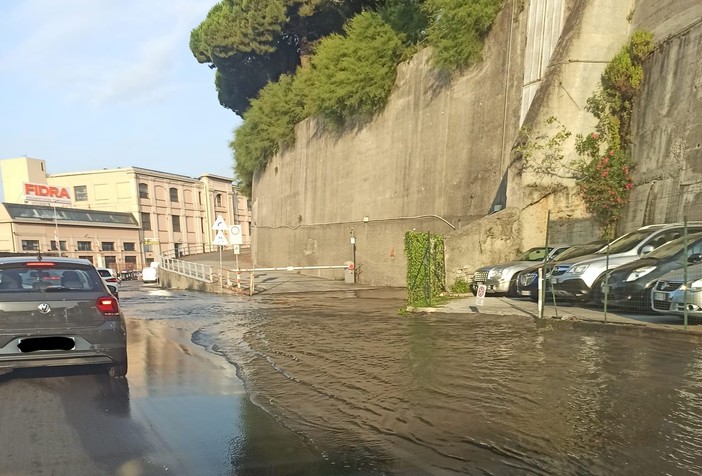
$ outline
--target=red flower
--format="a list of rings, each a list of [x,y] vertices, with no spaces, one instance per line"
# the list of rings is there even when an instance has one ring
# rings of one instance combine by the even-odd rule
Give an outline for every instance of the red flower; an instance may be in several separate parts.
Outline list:
[[[610,150],[609,153],[610,156],[614,156],[614,151],[612,150]]]
[[[617,201],[620,205],[623,201],[621,197],[617,197]]]
[[[601,177],[607,177],[608,173],[608,170],[604,170],[601,175],[603,176]]]
[[[627,182],[625,186],[626,189],[629,190],[633,187],[633,184],[631,182]]]
[[[592,133],[591,136],[593,139],[597,139],[599,138],[599,134],[597,133]]]

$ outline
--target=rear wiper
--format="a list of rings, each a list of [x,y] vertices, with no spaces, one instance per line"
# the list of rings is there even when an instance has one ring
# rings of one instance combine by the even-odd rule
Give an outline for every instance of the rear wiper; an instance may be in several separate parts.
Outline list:
[[[49,286],[42,289],[40,290],[43,292],[56,292],[69,291],[72,289],[67,287],[66,287],[58,285],[56,286]]]

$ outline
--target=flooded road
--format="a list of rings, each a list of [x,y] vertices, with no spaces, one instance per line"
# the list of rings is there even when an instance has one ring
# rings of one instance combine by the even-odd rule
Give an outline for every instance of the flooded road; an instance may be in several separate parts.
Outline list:
[[[254,400],[311,443],[331,461],[364,474],[700,474],[702,469],[702,352],[693,344],[560,329],[537,328],[532,319],[477,315],[437,315],[397,316],[404,295],[385,291],[292,295],[264,298],[249,309],[222,309],[222,318],[195,334],[195,340],[216,350],[238,365]]]
[[[121,302],[129,322],[129,372],[127,381],[117,385],[105,377],[79,369],[66,374],[26,371],[0,377],[0,474],[121,474],[361,475],[528,474],[702,474],[702,353],[695,344],[536,326],[532,319],[479,315],[398,315],[405,295],[393,290],[263,295],[252,298],[163,290],[124,282]]]

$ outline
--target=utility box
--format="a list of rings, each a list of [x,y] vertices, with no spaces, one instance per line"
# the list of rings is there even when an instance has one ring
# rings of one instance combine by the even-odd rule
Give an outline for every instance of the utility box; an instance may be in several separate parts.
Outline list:
[[[352,262],[347,262],[346,265],[348,265],[344,269],[344,282],[347,283],[351,283],[351,284],[355,283],[355,267]]]

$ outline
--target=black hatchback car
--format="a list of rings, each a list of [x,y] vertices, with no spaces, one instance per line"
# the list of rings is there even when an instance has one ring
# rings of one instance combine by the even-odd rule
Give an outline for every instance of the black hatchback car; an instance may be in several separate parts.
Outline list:
[[[102,366],[114,378],[124,377],[127,372],[126,331],[125,321],[117,300],[110,292],[94,266],[88,260],[47,257],[0,257],[0,369],[94,364]]]
[[[687,236],[688,245],[685,251],[684,246],[684,237],[678,238],[663,245],[635,261],[620,266],[610,271],[608,281],[607,305],[611,306],[645,311],[649,310],[651,305],[651,292],[653,284],[661,277],[671,271],[683,269],[685,260],[690,264],[702,262],[702,232]],[[602,285],[602,302],[604,302],[604,285]]]

